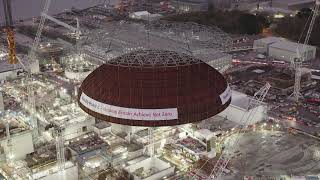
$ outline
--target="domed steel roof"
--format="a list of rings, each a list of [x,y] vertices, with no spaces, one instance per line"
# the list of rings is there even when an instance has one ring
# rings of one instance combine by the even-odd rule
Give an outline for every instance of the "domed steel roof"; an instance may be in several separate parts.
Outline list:
[[[111,60],[106,63],[112,65],[117,65],[127,67],[141,67],[148,68],[146,67],[152,68],[156,67],[177,66],[181,66],[201,63],[201,61],[200,60],[188,55],[184,54],[179,54],[175,52],[171,51],[163,50],[141,50],[130,53],[124,55]]]
[[[231,103],[231,92],[224,77],[216,70],[207,64],[189,55],[176,53],[171,51],[153,50],[140,50],[114,59],[102,65],[91,73],[83,82],[79,91],[79,104],[81,108],[89,114],[99,119],[120,124],[138,126],[157,126],[176,125],[197,122],[212,117],[225,109]]]

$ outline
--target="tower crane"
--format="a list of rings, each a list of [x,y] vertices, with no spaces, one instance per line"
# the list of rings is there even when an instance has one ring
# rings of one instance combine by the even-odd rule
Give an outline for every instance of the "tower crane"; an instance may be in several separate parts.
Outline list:
[[[33,44],[29,53],[28,54],[27,61],[29,62],[26,62],[27,66],[26,66],[19,60],[24,69],[27,73],[26,82],[28,98],[27,106],[26,108],[29,112],[31,116],[31,126],[33,130],[33,137],[36,138],[38,137],[38,126],[37,119],[35,115],[36,113],[35,100],[33,87],[31,85],[33,74],[39,72],[39,62],[36,58],[35,53],[40,43],[40,37],[41,37],[44,26],[45,20],[46,20],[44,16],[41,16],[40,22],[38,28]],[[44,6],[43,13],[47,13],[49,9],[50,3],[51,5],[51,0],[46,0]]]
[[[75,27],[73,27],[53,17],[48,15],[47,13],[43,12],[42,14],[42,18],[43,17],[49,20],[70,30],[74,33],[75,33],[76,41],[76,50],[77,54],[80,54],[80,40],[82,33],[80,29],[79,20],[80,19],[76,18],[77,26]]]
[[[247,109],[249,113],[247,117],[246,115],[246,111],[243,115],[241,119],[241,122],[243,122],[243,125],[239,132],[240,133],[236,136],[234,141],[230,142],[229,147],[232,148],[238,146],[240,138],[241,138],[240,134],[245,130],[246,126],[248,126],[255,114],[257,110],[258,109],[254,109],[262,104],[268,92],[271,87],[271,85],[267,82],[262,88],[255,93],[253,98],[249,101],[248,109]],[[224,151],[221,155],[216,163],[213,168],[209,176],[209,179],[219,179],[228,164],[231,159],[232,158],[230,154]],[[195,173],[192,178],[194,178],[201,169],[208,163],[209,159],[200,167],[200,168],[195,171]]]
[[[8,49],[9,61],[8,59],[9,64],[17,64],[16,49],[16,44],[14,34],[12,18],[11,3],[11,1],[9,0],[3,0],[5,20],[5,26],[6,26],[5,30],[7,34],[8,48]]]
[[[302,96],[300,92],[301,88],[301,68],[303,60],[305,57],[305,55],[302,56],[299,48],[297,48],[297,56],[293,59],[292,64],[295,70],[295,78],[294,91],[290,96],[291,98],[292,96],[297,103]],[[309,42],[311,35],[315,22],[317,15],[318,17],[320,5],[320,0],[316,0],[316,4],[314,8],[313,13],[309,27],[303,44],[302,47],[302,52],[305,52],[306,47]]]
[[[242,122],[244,123],[242,128],[240,129],[239,134],[242,133],[249,124],[254,116],[257,110],[258,109],[252,109],[261,105],[263,102],[268,92],[271,87],[271,85],[267,82],[262,88],[255,93],[253,98],[249,103],[248,107],[249,113],[249,115],[247,119],[243,119],[246,117],[245,116],[244,114],[241,121]],[[222,153],[214,167],[210,174],[209,178],[218,179],[219,179],[227,165],[231,159],[231,155],[227,153]],[[241,136],[237,135],[235,138],[235,140],[230,143],[230,148],[238,146]]]

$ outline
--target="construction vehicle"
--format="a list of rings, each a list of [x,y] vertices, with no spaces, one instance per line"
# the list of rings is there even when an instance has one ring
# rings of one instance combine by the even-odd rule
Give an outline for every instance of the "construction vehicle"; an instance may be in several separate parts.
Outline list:
[[[7,34],[8,48],[8,54],[9,58],[8,60],[9,64],[17,64],[18,61],[16,55],[16,44],[14,34],[12,16],[11,5],[11,1],[9,0],[3,0],[4,9],[5,17],[5,30]]]

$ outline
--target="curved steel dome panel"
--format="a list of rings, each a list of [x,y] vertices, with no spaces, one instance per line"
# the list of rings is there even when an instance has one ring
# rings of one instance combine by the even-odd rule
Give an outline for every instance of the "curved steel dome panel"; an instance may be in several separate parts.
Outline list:
[[[114,59],[102,65],[91,73],[83,82],[80,88],[78,98],[80,107],[89,114],[99,119],[114,123],[136,126],[166,126],[183,124],[197,122],[211,117],[223,111],[231,103],[231,92],[224,77],[216,70],[207,64],[191,56],[170,51],[156,50],[140,50]]]

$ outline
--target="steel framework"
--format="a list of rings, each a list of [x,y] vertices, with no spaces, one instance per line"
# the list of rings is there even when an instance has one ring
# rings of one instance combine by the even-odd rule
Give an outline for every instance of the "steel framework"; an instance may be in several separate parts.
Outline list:
[[[237,135],[235,141],[232,141],[230,145],[231,148],[237,146],[241,137],[241,136],[238,135],[241,133],[243,133],[246,127],[250,123],[256,112],[256,109],[252,109],[261,105],[263,102],[271,86],[268,82],[262,88],[255,93],[253,98],[249,103],[248,107],[249,115],[247,119],[244,119],[245,116],[243,116],[241,121],[245,122],[244,123],[243,127],[239,130],[239,134]],[[231,159],[232,158],[230,154],[226,153],[222,153],[214,167],[209,176],[210,178],[215,179],[219,179],[227,165]]]
[[[251,121],[255,114],[257,110],[258,109],[254,109],[262,104],[264,100],[266,95],[271,87],[270,83],[266,83],[262,88],[255,93],[253,98],[249,101],[249,104],[247,110],[249,113],[247,120],[245,117],[246,111],[242,116],[241,120],[243,123],[243,125],[236,136],[234,141],[232,141],[229,147],[233,148],[234,147],[238,146],[239,141],[241,137],[239,134],[243,133],[246,127]],[[221,154],[221,155],[216,163],[213,168],[208,178],[209,179],[220,179],[220,177],[231,159],[232,158],[230,154],[225,151]],[[211,159],[207,159],[203,165],[198,169],[196,169],[194,175],[190,178],[192,179],[196,178],[195,177],[200,171],[209,161]]]
[[[63,134],[63,129],[59,127],[57,128],[56,129],[56,144],[57,160],[57,166],[60,174],[64,179],[64,175],[65,163],[65,153],[64,138],[62,132]]]
[[[294,90],[290,97],[293,97],[296,102],[298,102],[300,98],[302,98],[303,97],[300,92],[301,88],[301,71],[302,61],[304,60],[305,56],[302,56],[299,48],[297,48],[297,57],[292,60],[292,63],[291,63],[295,70],[295,79]],[[320,0],[316,0],[316,4],[313,10],[313,15],[311,15],[311,20],[305,39],[302,48],[302,52],[305,52],[306,47],[309,42],[311,35],[315,22],[317,16],[318,16],[320,5]],[[306,24],[307,27],[308,21],[307,20]]]
[[[20,62],[27,72],[26,82],[27,86],[28,101],[27,105],[27,109],[31,115],[31,125],[33,129],[33,135],[36,140],[38,137],[38,125],[36,116],[35,99],[34,94],[34,90],[31,84],[32,82],[32,75],[33,73],[37,73],[39,70],[39,62],[36,58],[35,53],[40,43],[40,38],[44,27],[44,23],[46,18],[42,15],[40,21],[38,28],[37,33],[27,59],[29,61],[25,64],[27,64],[28,68],[21,62]],[[43,11],[43,13],[47,13],[49,9],[50,3],[51,5],[51,0],[46,0]],[[33,67],[35,63],[37,67],[35,70]]]

